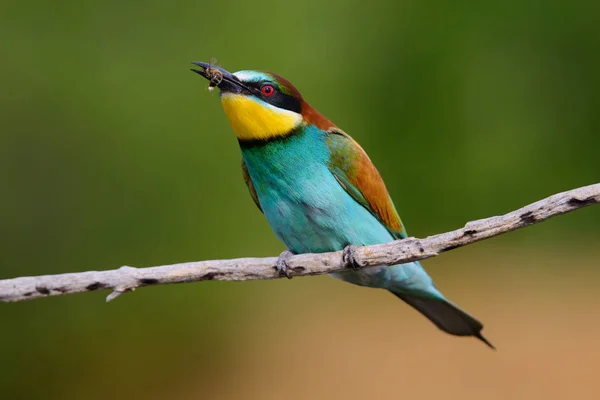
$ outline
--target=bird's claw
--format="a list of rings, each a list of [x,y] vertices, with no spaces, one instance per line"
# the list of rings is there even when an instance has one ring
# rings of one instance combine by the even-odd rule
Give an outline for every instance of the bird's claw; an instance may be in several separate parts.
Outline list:
[[[274,268],[278,272],[281,277],[285,276],[289,279],[293,278],[289,270],[291,269],[288,264],[289,259],[294,255],[290,250],[286,250],[282,252],[277,260]]]
[[[353,245],[349,245],[344,248],[342,255],[342,262],[345,267],[350,268],[355,271],[362,268],[366,265],[360,262],[357,257],[356,252],[357,247]]]

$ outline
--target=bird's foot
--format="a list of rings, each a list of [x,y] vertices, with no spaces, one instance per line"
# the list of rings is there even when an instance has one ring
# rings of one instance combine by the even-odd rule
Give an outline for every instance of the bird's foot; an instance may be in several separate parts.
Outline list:
[[[285,276],[289,279],[293,278],[290,273],[290,268],[288,264],[289,259],[295,254],[290,251],[285,249],[280,255],[274,267],[281,277]]]
[[[350,268],[355,271],[363,268],[366,264],[359,261],[356,252],[357,247],[353,245],[349,245],[344,248],[342,255],[342,262],[345,267]]]

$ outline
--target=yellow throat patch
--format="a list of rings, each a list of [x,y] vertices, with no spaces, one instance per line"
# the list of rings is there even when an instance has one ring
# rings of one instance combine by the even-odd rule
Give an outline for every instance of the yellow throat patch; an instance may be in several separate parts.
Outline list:
[[[221,97],[222,105],[236,136],[241,140],[263,140],[285,135],[300,125],[303,119],[301,115],[291,111],[278,108],[266,103],[262,103],[244,95],[228,93],[224,93]]]

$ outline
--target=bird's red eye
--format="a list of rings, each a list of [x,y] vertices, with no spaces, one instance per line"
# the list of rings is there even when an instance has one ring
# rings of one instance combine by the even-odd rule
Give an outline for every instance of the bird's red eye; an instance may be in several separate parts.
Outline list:
[[[273,86],[271,85],[265,85],[261,87],[261,92],[264,96],[268,97],[272,96],[275,92],[275,90]]]

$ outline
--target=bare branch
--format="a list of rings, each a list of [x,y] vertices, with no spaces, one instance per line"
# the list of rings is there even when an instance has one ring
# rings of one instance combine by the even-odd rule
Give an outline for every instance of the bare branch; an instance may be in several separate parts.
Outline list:
[[[269,257],[193,262],[144,268],[134,268],[125,266],[115,270],[81,272],[0,280],[0,301],[13,302],[57,295],[109,289],[114,291],[107,297],[109,301],[128,291],[144,286],[212,280],[226,280],[233,281],[280,278],[275,269],[276,257]],[[594,184],[554,195],[504,215],[470,222],[461,229],[428,237],[424,239],[409,238],[389,243],[356,248],[356,261],[363,267],[400,264],[436,256],[440,253],[536,223],[590,205],[600,202],[600,184]],[[319,275],[341,271],[349,267],[342,259],[342,251],[328,253],[295,255],[288,260],[292,276]]]

